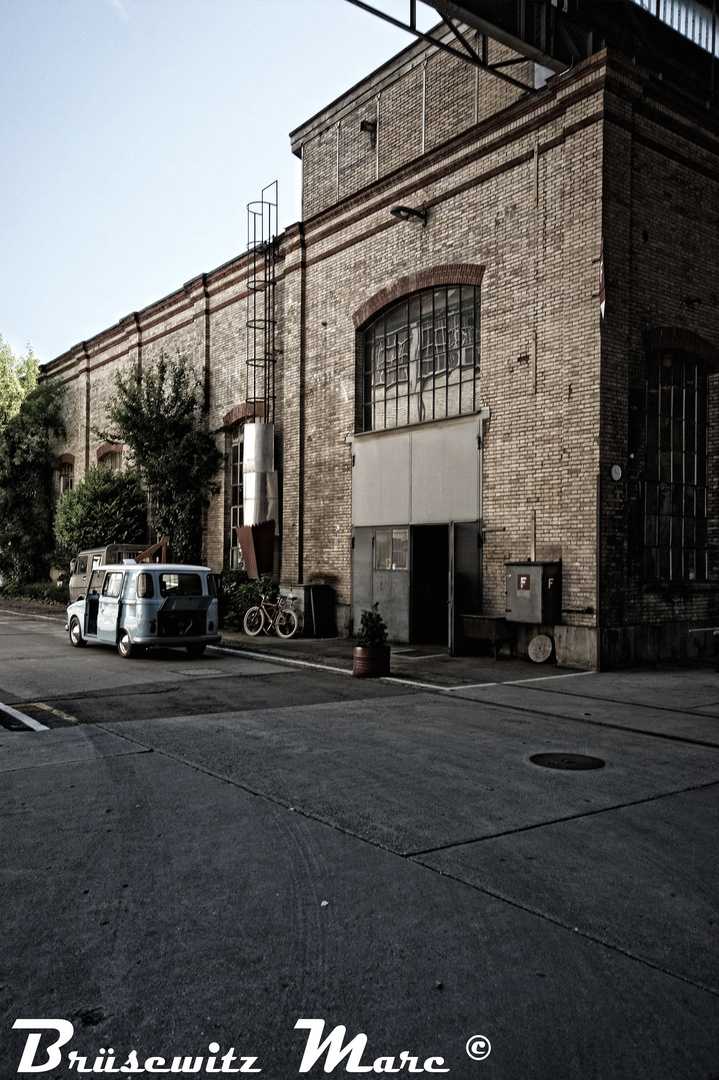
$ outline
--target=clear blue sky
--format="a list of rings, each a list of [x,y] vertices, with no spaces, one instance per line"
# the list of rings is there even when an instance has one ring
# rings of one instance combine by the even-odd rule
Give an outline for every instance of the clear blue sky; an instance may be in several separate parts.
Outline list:
[[[4,162],[0,183],[0,332],[18,354],[30,344],[43,363],[245,250],[247,206],[271,180],[279,180],[280,227],[299,219],[299,163],[291,153],[288,133],[412,41],[409,35],[342,0],[0,0],[0,139]],[[405,18],[408,0],[380,0],[376,5]],[[420,24],[425,29],[439,21],[435,11],[419,3]]]

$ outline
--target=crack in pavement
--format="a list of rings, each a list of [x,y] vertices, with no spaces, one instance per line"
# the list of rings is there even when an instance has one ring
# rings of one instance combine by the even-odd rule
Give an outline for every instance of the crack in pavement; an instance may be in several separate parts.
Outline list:
[[[514,827],[497,833],[488,834],[416,851],[406,853],[409,858],[427,855],[460,847],[534,830],[548,826],[595,816],[631,807],[643,805],[679,795],[702,790],[719,785],[719,779],[638,799],[568,815],[528,825]]]

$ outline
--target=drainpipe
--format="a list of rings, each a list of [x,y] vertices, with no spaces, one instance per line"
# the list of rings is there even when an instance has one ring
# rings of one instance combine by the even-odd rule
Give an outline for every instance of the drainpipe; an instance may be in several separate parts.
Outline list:
[[[484,449],[484,428],[485,422],[489,420],[491,416],[491,411],[489,407],[485,407],[478,412],[478,450],[479,454],[478,467],[478,516],[480,531],[484,533],[483,522],[483,471]]]
[[[601,635],[601,627],[602,623],[601,612],[601,603],[602,599],[601,586],[602,534],[601,524],[602,504],[602,493],[601,472],[596,476],[596,551],[595,588],[596,592],[595,607],[596,647],[596,662],[595,671],[602,672]]]
[[[481,598],[482,584],[482,541],[485,530],[483,526],[483,459],[484,425],[490,418],[491,413],[488,406],[479,411],[477,433],[478,461],[478,510],[480,577],[480,609],[482,605]],[[448,619],[449,654],[455,656],[455,534],[454,521],[450,521],[449,526],[449,586]]]
[[[483,519],[483,473],[484,451],[484,438],[485,422],[491,418],[491,411],[488,406],[480,410],[478,416],[478,512],[479,534],[480,580],[480,612],[483,612],[483,545],[485,529]]]
[[[305,453],[305,396],[306,340],[306,245],[304,222],[299,222],[300,251],[300,306],[299,381],[298,435],[299,457],[298,466],[297,563],[298,583],[304,582],[304,537]]]

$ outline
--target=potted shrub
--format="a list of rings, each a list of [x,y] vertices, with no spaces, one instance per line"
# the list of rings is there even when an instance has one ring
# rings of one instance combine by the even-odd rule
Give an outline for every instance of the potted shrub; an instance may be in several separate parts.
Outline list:
[[[390,647],[386,644],[387,638],[387,627],[378,610],[378,605],[376,602],[371,609],[362,612],[360,627],[357,634],[357,644],[354,649],[353,675],[359,677],[378,677],[390,674]]]

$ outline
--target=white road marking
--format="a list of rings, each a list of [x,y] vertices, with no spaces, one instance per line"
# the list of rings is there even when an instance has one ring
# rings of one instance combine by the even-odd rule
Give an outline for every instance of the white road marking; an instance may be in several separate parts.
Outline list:
[[[526,679],[448,686],[426,683],[410,679],[404,679],[394,676],[382,677],[380,681],[388,681],[392,683],[439,691],[449,692],[508,685],[515,685],[595,674],[595,671],[577,671],[556,675],[539,676]],[[287,657],[280,657],[276,655],[217,646],[209,646],[220,652],[249,659],[262,660],[306,667],[348,675],[352,674],[351,669],[344,668]]]
[[[541,681],[548,681],[554,679],[561,679],[581,676],[595,674],[595,671],[581,671],[548,676],[540,676],[531,678],[515,680],[509,680],[498,682],[490,682],[478,684],[469,684],[462,686],[450,687],[444,689],[453,690],[461,690],[472,689],[496,686],[517,685]]]
[[[12,615],[14,616],[23,615],[30,618],[54,622],[59,625],[62,619],[55,616],[48,616],[33,612],[23,612],[16,610],[0,609],[0,615]]]
[[[5,704],[0,702],[0,711],[21,722],[33,730],[40,731],[49,730],[48,727]]]
[[[306,661],[288,657],[280,657],[273,654],[267,654],[245,650],[227,648],[220,646],[212,645],[208,647],[223,653],[237,656],[256,661],[274,662],[300,666],[341,673],[347,675],[352,673],[350,669]]]

